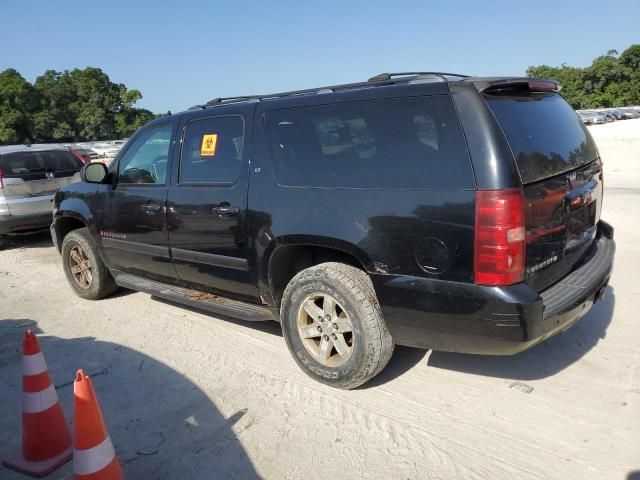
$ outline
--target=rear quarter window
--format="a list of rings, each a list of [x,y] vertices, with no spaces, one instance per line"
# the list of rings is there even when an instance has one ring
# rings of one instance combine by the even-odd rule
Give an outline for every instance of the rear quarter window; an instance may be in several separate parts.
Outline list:
[[[500,125],[513,152],[523,183],[528,183],[554,176],[579,167],[596,159],[597,149],[587,129],[567,102],[557,93],[542,94],[538,93],[515,95],[485,95],[485,99]]]
[[[450,96],[437,96],[363,101],[275,110],[266,112],[266,126],[272,158],[274,173],[279,184],[287,186],[319,187],[465,189],[474,187],[474,180],[466,144]]]

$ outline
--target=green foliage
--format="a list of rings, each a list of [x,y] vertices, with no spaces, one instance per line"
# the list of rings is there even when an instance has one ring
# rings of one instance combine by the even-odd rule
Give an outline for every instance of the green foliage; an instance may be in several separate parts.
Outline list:
[[[142,125],[156,116],[151,111],[134,107],[135,103],[143,97],[139,90],[128,90],[124,84],[113,83],[101,69],[89,67],[82,70],[78,69],[61,72],[49,70],[35,80],[33,86],[28,82],[14,69],[8,69],[0,73],[0,144],[34,142],[58,142],[96,140],[119,138],[129,136]]]
[[[30,112],[35,108],[35,100],[33,96],[33,88],[15,69],[8,69],[0,73],[0,143],[13,143],[25,138],[28,136],[31,128],[31,123]]]
[[[589,67],[583,68],[570,67],[563,64],[560,68],[545,65],[529,67],[526,72],[527,76],[550,78],[557,80],[563,87],[561,93],[575,109],[584,108],[613,107],[632,105],[640,105],[640,45],[633,45],[619,55],[616,50],[609,50],[607,54],[596,58]]]

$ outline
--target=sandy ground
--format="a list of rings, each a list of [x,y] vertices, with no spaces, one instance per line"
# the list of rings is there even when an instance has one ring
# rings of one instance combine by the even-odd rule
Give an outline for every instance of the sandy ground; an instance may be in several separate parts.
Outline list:
[[[101,302],[84,301],[74,296],[63,277],[58,256],[46,235],[20,241],[0,254],[0,425],[0,457],[20,445],[20,338],[27,326],[37,330],[65,411],[70,421],[73,371],[81,367],[92,375],[117,454],[129,479],[285,478],[290,479],[363,478],[402,479],[436,478],[545,479],[631,479],[640,475],[640,287],[637,283],[640,255],[640,119],[591,127],[606,164],[604,217],[615,226],[618,249],[615,270],[607,297],[572,329],[527,352],[511,357],[485,357],[398,348],[387,370],[363,388],[349,393],[328,388],[307,378],[291,360],[277,323],[251,324],[210,316],[153,299],[148,294],[124,292]],[[25,478],[0,467],[0,480]],[[61,479],[71,474],[70,464],[48,478]]]

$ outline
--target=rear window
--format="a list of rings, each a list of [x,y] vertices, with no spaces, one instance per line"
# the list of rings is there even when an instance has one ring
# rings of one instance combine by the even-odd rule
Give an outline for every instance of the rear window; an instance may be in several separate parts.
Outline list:
[[[27,175],[35,173],[52,172],[72,172],[79,171],[83,165],[81,161],[76,158],[69,152],[52,150],[52,151],[19,152],[0,155],[0,168],[6,177]]]
[[[485,99],[501,126],[512,149],[523,183],[529,183],[556,175],[579,167],[596,159],[597,151],[591,136],[570,105],[557,93],[542,94],[533,93],[515,96],[499,95],[485,95]]]
[[[465,141],[450,96],[434,96],[397,99],[363,101],[267,111],[266,122],[275,175],[279,184],[290,186],[368,188],[426,188],[435,189],[474,188],[474,181]]]

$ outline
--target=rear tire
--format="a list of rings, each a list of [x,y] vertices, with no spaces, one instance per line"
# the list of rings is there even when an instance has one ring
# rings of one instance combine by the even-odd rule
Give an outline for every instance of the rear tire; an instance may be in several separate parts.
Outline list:
[[[97,252],[97,247],[87,228],[81,228],[71,232],[64,237],[62,244],[62,259],[64,272],[70,285],[76,294],[83,299],[94,300],[101,299],[115,292],[118,288],[112,276],[100,258]]]
[[[364,384],[380,372],[388,364],[395,346],[383,318],[371,280],[364,271],[349,265],[331,262],[320,264],[302,271],[291,280],[284,292],[281,308],[282,328],[287,345],[295,360],[306,374],[318,381],[337,388],[352,389]]]

